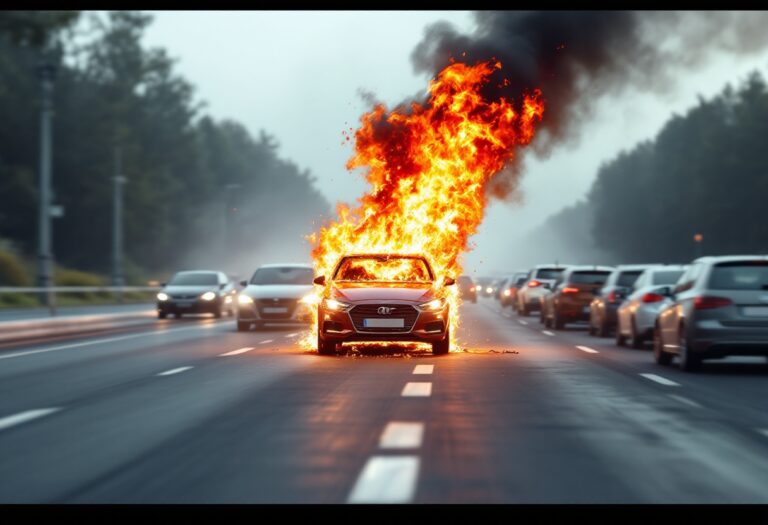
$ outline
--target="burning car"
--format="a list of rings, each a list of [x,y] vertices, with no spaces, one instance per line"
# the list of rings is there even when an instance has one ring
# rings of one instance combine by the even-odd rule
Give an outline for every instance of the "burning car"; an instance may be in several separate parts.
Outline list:
[[[325,289],[318,306],[317,348],[319,353],[325,355],[335,354],[341,343],[369,341],[424,342],[431,343],[433,354],[446,354],[450,348],[450,316],[446,287],[455,284],[454,278],[445,277],[441,280],[436,277],[429,262],[423,256],[403,255],[362,254],[342,256],[330,277],[320,276],[314,280],[315,284],[324,285]]]

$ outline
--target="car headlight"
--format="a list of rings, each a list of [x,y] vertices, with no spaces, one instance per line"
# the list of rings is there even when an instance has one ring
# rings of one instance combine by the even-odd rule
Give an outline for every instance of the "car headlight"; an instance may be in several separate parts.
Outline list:
[[[317,295],[313,293],[312,293],[302,297],[299,301],[299,303],[307,305],[315,305],[319,303],[321,298]]]
[[[338,301],[334,299],[325,299],[323,303],[324,307],[330,310],[339,311],[346,311],[350,309],[352,305]]]
[[[159,292],[156,297],[160,301],[165,301],[169,299],[169,297],[166,293],[162,292]]]
[[[238,297],[238,303],[242,305],[250,305],[254,303],[254,301],[250,296],[242,294],[241,293]]]
[[[423,310],[434,311],[440,310],[444,307],[446,303],[443,299],[435,299],[428,302],[418,305],[419,308]]]
[[[210,291],[205,293],[200,296],[201,299],[206,301],[210,301],[214,300],[217,296],[218,295],[214,292]]]

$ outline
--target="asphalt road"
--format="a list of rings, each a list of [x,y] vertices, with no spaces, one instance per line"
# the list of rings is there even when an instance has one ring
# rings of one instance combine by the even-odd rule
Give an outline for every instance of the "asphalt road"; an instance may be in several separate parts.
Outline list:
[[[651,352],[614,348],[612,340],[589,337],[583,327],[544,333],[535,316],[522,320],[484,299],[463,308],[461,338],[466,350],[441,357],[390,352],[324,358],[296,347],[300,328],[269,328],[258,332],[238,333],[232,320],[190,319],[158,321],[152,328],[121,334],[0,350],[0,502],[178,503],[347,502],[672,503],[767,503],[768,495],[768,366],[763,359],[712,363],[696,376],[653,364]]]

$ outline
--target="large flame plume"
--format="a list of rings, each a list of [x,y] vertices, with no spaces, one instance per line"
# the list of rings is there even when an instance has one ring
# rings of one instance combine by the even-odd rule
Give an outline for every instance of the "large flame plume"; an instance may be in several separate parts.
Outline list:
[[[338,206],[339,219],[308,237],[313,246],[312,254],[317,274],[329,276],[341,256],[352,253],[395,254],[417,254],[427,256],[438,278],[437,287],[450,303],[452,315],[451,334],[457,334],[459,297],[457,287],[441,287],[446,276],[457,277],[462,273],[461,256],[467,249],[469,237],[475,234],[482,220],[486,203],[485,185],[515,157],[516,146],[527,145],[534,137],[534,127],[542,119],[544,104],[539,90],[522,94],[518,106],[506,98],[490,101],[483,98],[481,89],[501,66],[497,60],[471,65],[457,62],[445,67],[429,85],[427,102],[423,105],[413,102],[409,112],[399,108],[389,111],[381,104],[362,116],[360,128],[355,132],[355,152],[347,165],[347,169],[366,168],[365,177],[372,187],[354,210],[342,204]],[[307,346],[315,345],[317,322],[305,342]]]

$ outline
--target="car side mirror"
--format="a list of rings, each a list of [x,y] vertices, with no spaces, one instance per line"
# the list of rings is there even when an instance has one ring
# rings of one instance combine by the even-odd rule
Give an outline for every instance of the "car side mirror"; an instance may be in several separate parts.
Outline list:
[[[456,282],[454,278],[450,277],[446,277],[444,281],[444,286],[450,286],[455,284]]]
[[[319,285],[325,285],[326,283],[326,279],[324,275],[322,275],[317,277],[313,280],[313,282],[314,284]]]
[[[239,283],[242,287],[247,287],[248,283],[248,281],[246,280],[243,280],[239,281]]]
[[[222,290],[227,286],[227,283],[223,283],[219,285],[219,289]]]

